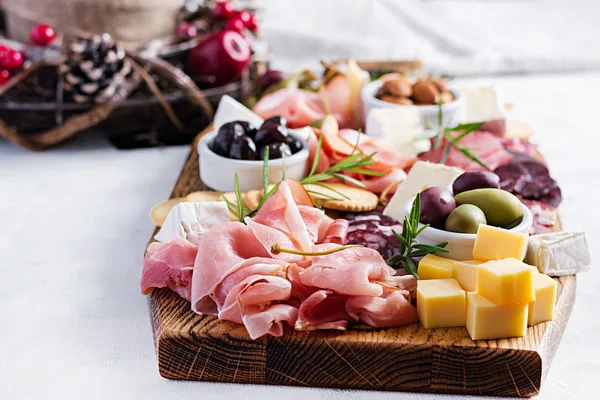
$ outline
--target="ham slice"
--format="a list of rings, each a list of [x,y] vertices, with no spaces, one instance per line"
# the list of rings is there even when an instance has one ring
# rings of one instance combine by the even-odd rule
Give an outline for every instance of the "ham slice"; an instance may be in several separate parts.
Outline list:
[[[285,304],[276,304],[263,311],[252,314],[246,315],[243,318],[243,322],[251,338],[256,339],[266,334],[269,334],[276,337],[282,336],[284,329],[283,322],[285,322],[292,327],[297,319],[298,312],[298,308]]]
[[[349,223],[348,219],[337,219],[328,225],[328,226],[323,236],[323,239],[318,242],[320,243],[325,243],[344,244],[348,235]]]
[[[145,256],[140,285],[143,294],[148,294],[155,288],[159,288],[168,287],[185,299],[189,301],[191,296],[191,291],[192,275],[194,264],[198,250],[198,246],[184,239],[178,238],[166,243],[160,243],[154,242],[149,245]]]
[[[505,150],[501,139],[490,133],[477,131],[470,134],[460,140],[459,143],[465,146],[488,166],[492,170],[511,161],[513,157],[509,152]],[[451,145],[445,165],[460,167],[467,171],[482,170],[486,169],[474,161],[464,155],[457,149]],[[445,141],[438,148],[420,155],[419,159],[436,163],[440,162],[444,151]]]
[[[383,328],[405,325],[413,323],[417,321],[417,312],[415,307],[407,300],[408,292],[399,290],[387,290],[385,294],[381,297],[361,296],[353,296],[349,298],[346,304],[346,310],[351,318],[356,321],[360,320],[374,327]]]
[[[298,330],[309,331],[320,329],[330,329],[345,330],[350,317],[346,311],[346,306],[349,296],[340,295],[330,290],[319,290],[314,293],[303,301],[298,311],[298,317],[294,328]]]
[[[195,260],[191,296],[192,308],[196,313],[213,315],[217,313],[216,305],[210,296],[222,280],[229,274],[238,268],[241,263],[254,257],[271,258],[270,253],[263,247],[250,228],[238,222],[231,222],[212,227],[205,235],[200,245],[200,250]]]
[[[379,253],[371,248],[351,248],[328,255],[313,257],[311,265],[299,274],[303,284],[331,290],[341,294],[360,296],[382,296],[384,286],[403,289],[413,284],[404,284],[411,278],[405,277],[394,277],[395,270],[388,266]]]
[[[305,127],[326,116],[326,111],[321,93],[295,88],[283,88],[261,98],[253,107],[253,111],[263,119],[267,119],[276,116],[282,116],[287,119],[289,127],[294,128]],[[356,128],[359,121],[355,116],[355,112],[354,91],[351,83],[346,77],[339,75],[330,81],[325,87],[324,94],[331,112],[341,127]]]

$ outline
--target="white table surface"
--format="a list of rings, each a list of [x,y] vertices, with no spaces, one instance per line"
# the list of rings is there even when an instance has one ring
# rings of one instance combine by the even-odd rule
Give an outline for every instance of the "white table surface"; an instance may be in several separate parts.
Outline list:
[[[189,151],[188,147],[126,151],[114,150],[102,138],[81,138],[50,152],[34,154],[0,141],[0,353],[0,399],[246,399],[388,399],[459,398],[449,396],[268,386],[169,381],[159,377],[145,298],[140,294],[139,283],[144,248],[154,228],[148,217],[148,211],[154,204],[167,198]],[[518,116],[530,122],[537,131],[536,138],[563,190],[564,196],[562,211],[568,230],[586,230],[592,246],[600,244],[600,167],[599,160],[600,133],[597,120],[600,108],[600,73],[569,76],[507,77],[495,80],[511,101],[517,104]],[[578,280],[577,301],[552,367],[539,398],[558,399],[596,399],[600,390],[600,268],[593,269]]]

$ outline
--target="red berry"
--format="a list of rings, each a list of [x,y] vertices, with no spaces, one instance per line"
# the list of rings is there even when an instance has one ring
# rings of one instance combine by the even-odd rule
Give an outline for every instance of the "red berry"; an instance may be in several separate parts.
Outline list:
[[[213,16],[218,19],[225,19],[229,18],[233,16],[235,12],[235,8],[232,2],[228,1],[218,1],[215,5],[213,12]]]
[[[228,30],[232,30],[237,32],[240,33],[245,29],[245,25],[243,21],[238,17],[234,17],[230,19],[226,22],[225,29]]]
[[[245,27],[247,27],[249,23],[251,18],[251,14],[247,11],[243,10],[244,11],[239,11],[235,13],[235,17],[241,19],[244,24]]]
[[[55,30],[51,26],[44,24],[40,24],[33,27],[30,32],[30,39],[33,44],[40,46],[46,46],[52,42],[53,42],[56,36]]]
[[[256,15],[254,14],[250,14],[250,18],[246,26],[250,31],[255,32],[258,30],[259,25],[259,21]]]
[[[21,53],[10,48],[9,50],[1,54],[0,63],[0,68],[5,69],[11,71],[16,69],[20,67],[23,63],[23,57]]]
[[[7,83],[10,79],[10,72],[7,70],[0,70],[0,86],[2,86]]]
[[[176,34],[177,37],[187,39],[195,37],[198,33],[197,29],[193,24],[188,22],[183,22],[185,23],[182,23],[177,27]]]

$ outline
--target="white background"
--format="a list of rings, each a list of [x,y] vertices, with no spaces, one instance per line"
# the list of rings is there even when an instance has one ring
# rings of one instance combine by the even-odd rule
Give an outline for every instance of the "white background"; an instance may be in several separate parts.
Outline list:
[[[154,204],[167,198],[189,151],[187,147],[125,151],[115,150],[100,137],[81,137],[50,152],[34,154],[0,141],[0,347],[0,399],[263,399],[414,399],[451,397],[411,394],[167,381],[158,375],[146,302],[138,288],[144,248],[154,228],[147,213]],[[593,249],[600,244],[600,183],[599,148],[600,72],[494,78],[484,82],[496,81],[508,100],[517,104],[516,116],[530,122],[564,194],[562,213],[568,230],[586,230]],[[595,399],[600,397],[600,270],[595,265],[591,272],[579,277],[576,304],[552,367],[539,398],[558,399]],[[425,2],[427,8],[438,2],[469,10],[476,1],[447,1]],[[315,43],[315,48],[331,39],[325,36]],[[310,51],[303,45],[298,45],[298,55]],[[293,64],[287,53],[281,63]],[[584,22],[591,17],[583,12],[581,18]],[[477,82],[473,77],[458,82]]]

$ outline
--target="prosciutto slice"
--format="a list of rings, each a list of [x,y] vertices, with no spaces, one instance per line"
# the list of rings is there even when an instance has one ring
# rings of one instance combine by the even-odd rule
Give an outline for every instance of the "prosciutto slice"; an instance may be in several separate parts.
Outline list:
[[[189,301],[191,296],[191,291],[192,275],[194,264],[198,250],[198,246],[184,239],[178,238],[166,243],[160,243],[154,242],[149,245],[145,256],[140,285],[143,294],[148,294],[155,288],[159,288],[168,287],[185,299]]]
[[[387,290],[381,297],[363,296],[353,296],[349,298],[346,304],[346,310],[351,318],[356,321],[362,321],[374,327],[382,328],[406,325],[417,321],[417,312],[415,307],[407,300],[408,292],[400,290]]]
[[[512,154],[505,150],[502,139],[490,133],[477,131],[470,134],[460,140],[459,143],[466,147],[480,159],[492,170],[501,165],[509,163],[513,158]],[[480,170],[485,170],[482,166],[464,155],[455,147],[451,145],[446,162],[446,165],[459,167],[467,171]],[[445,147],[445,140],[440,147],[420,155],[419,159],[436,163],[440,163]]]
[[[346,306],[349,296],[337,294],[333,291],[329,290],[319,290],[314,293],[303,301],[298,311],[298,318],[294,326],[298,330],[310,331],[320,329],[330,329],[345,330],[350,318],[346,310]]]

